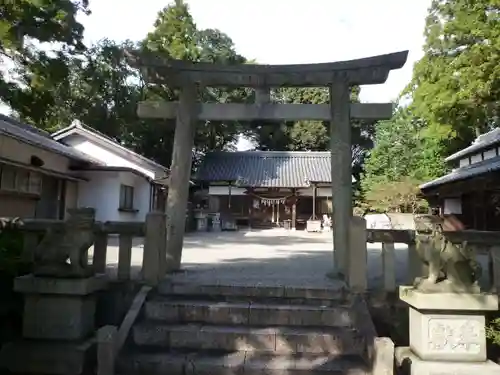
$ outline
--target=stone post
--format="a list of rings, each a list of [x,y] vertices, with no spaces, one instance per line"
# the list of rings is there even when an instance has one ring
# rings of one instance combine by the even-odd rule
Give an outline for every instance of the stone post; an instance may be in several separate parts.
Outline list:
[[[345,272],[347,283],[351,291],[363,293],[367,290],[367,236],[366,221],[364,218],[357,216],[352,216],[350,222],[350,247],[349,251],[346,255]]]
[[[491,375],[500,373],[500,366],[487,360],[484,311],[498,311],[498,297],[493,294],[484,293],[424,292],[412,287],[400,286],[400,299],[409,305],[410,346],[396,348],[396,365],[399,369],[401,374],[413,375],[450,374],[472,374]]]
[[[146,230],[144,244],[143,257],[142,276],[145,282],[149,285],[156,285],[165,274],[167,265],[166,261],[166,214],[159,212],[149,212],[146,217]]]
[[[330,136],[331,158],[332,189],[333,217],[334,271],[332,275],[340,275],[345,277],[346,269],[346,255],[350,250],[350,225],[352,214],[352,162],[351,139],[350,108],[350,90],[349,85],[345,82],[334,82],[330,88],[330,103],[331,113]]]
[[[180,269],[182,254],[183,241],[185,229],[187,204],[189,193],[189,185],[191,174],[192,157],[197,119],[197,86],[193,83],[187,83],[181,89],[178,108],[172,156],[171,170],[167,200],[167,272],[175,271]]]

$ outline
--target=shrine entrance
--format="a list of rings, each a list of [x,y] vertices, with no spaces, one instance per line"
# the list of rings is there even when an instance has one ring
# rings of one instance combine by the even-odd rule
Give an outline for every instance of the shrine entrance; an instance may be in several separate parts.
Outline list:
[[[290,65],[257,65],[253,64],[227,65],[170,60],[166,61],[156,56],[132,56],[133,64],[142,70],[148,83],[168,86],[180,89],[179,102],[141,102],[138,107],[138,115],[143,118],[176,119],[176,124],[167,207],[167,272],[180,269],[185,228],[185,218],[191,169],[193,144],[196,125],[200,120],[243,121],[257,120],[278,121],[318,120],[330,122],[332,190],[333,207],[333,239],[334,249],[332,263],[334,274],[344,275],[349,263],[356,261],[349,259],[352,216],[352,176],[351,119],[377,120],[391,118],[393,110],[393,103],[350,103],[350,86],[385,83],[391,70],[402,68],[407,59],[408,51],[395,53],[348,61],[316,64]],[[276,104],[271,101],[270,90],[277,87],[329,87],[330,103],[321,105],[307,104]],[[248,87],[255,90],[255,104],[240,104],[198,103],[198,90],[205,87]]]

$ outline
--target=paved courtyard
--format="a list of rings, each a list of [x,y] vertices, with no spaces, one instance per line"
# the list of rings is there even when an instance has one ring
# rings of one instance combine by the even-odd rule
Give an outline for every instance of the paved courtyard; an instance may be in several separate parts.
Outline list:
[[[190,233],[184,238],[183,267],[187,272],[176,277],[211,282],[251,283],[299,285],[324,285],[332,282],[324,276],[333,269],[332,233],[310,233],[299,231],[269,230],[210,233]],[[368,244],[368,274],[370,286],[380,285],[382,279],[381,244]],[[407,246],[399,243],[396,247],[396,257],[399,283],[405,281],[407,267]],[[117,241],[113,238],[108,247],[108,265],[110,273],[115,273],[117,264],[118,256]],[[138,238],[134,243],[132,259],[133,273],[139,272],[142,262],[142,241]]]

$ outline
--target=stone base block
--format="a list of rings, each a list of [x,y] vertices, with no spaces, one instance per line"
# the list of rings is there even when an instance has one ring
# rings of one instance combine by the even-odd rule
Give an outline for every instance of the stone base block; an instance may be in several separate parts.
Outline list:
[[[104,287],[106,280],[101,276],[79,279],[67,279],[43,277],[38,277],[31,275],[27,275],[15,279],[15,290],[25,294],[25,301],[23,321],[23,337],[29,339],[79,340],[86,338],[94,332],[95,307],[96,303],[94,293]]]
[[[457,362],[435,361],[426,361],[421,359],[413,353],[411,351],[409,347],[400,347],[395,350],[396,367],[398,368],[398,373],[402,375],[469,375],[473,374],[490,375],[500,375],[500,366],[491,361],[475,362]]]
[[[0,352],[0,367],[4,368],[13,373],[30,374],[76,375],[89,373],[95,366],[96,351],[95,344],[95,340],[91,339],[81,342],[73,342],[55,343],[50,341],[40,340],[23,340],[5,345]]]
[[[475,294],[469,293],[437,293],[423,292],[410,286],[400,286],[399,291],[400,299],[416,309],[423,310],[464,311],[497,311],[499,307],[498,302],[498,296],[490,293],[479,293]]]
[[[432,361],[482,362],[486,360],[485,318],[483,310],[498,310],[498,296],[485,293],[472,294],[466,293],[434,293],[421,291],[411,287],[400,287],[400,299],[410,305],[409,313],[410,327],[410,349],[423,360]]]
[[[410,329],[410,349],[423,360],[465,361],[470,362],[486,361],[486,351],[485,318],[483,315],[473,315],[443,314],[439,312],[430,313],[419,311],[410,307],[409,315]]]
[[[42,295],[33,294],[25,296],[24,312],[23,319],[23,337],[33,339],[76,340],[83,339],[89,336],[94,330],[96,303],[95,296],[78,296]]]
[[[87,278],[70,278],[72,279],[62,278],[40,277],[29,274],[30,275],[21,276],[16,278],[14,284],[14,291],[25,294],[44,294],[67,295],[88,295],[103,289],[107,286],[107,277],[104,275],[98,275]]]

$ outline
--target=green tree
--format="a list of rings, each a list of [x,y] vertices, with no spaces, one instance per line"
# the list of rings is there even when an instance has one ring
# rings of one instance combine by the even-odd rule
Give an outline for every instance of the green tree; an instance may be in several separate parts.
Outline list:
[[[440,137],[444,146],[441,155],[448,154],[466,146],[479,134],[498,124],[498,115],[500,108],[500,67],[498,63],[500,56],[500,2],[496,0],[433,0],[426,21],[425,33],[424,57],[415,65],[413,78],[405,93],[410,94],[413,100],[412,106],[416,114],[432,125],[428,131],[435,131],[431,137]]]
[[[195,62],[207,62],[225,64],[245,63],[246,59],[235,51],[234,43],[229,36],[215,29],[198,30],[187,5],[183,0],[178,0],[167,6],[159,13],[152,32],[148,34],[142,44],[146,51],[153,52],[166,59],[177,59]],[[195,141],[196,152],[195,160],[209,150],[233,148],[239,134],[245,131],[244,125],[235,121],[230,122],[214,121],[207,121],[198,125]],[[200,100],[204,102],[219,102],[223,103],[240,102],[248,100],[248,90],[242,89],[216,88],[204,88],[201,93]],[[145,97],[149,99],[161,98],[172,101],[177,100],[177,93],[167,86],[162,85],[147,89]],[[166,121],[172,140],[175,127],[175,120]]]
[[[83,38],[83,27],[76,19],[76,15],[81,12],[88,13],[88,0],[48,0],[44,1],[28,0],[5,0],[0,7],[0,62],[2,66],[0,74],[0,99],[18,113],[21,118],[36,124],[45,118],[44,107],[53,106],[54,102],[51,92],[66,79],[68,73],[69,55],[84,51]],[[40,50],[40,44],[44,44],[44,49]]]
[[[438,136],[437,140],[429,136],[430,133],[436,133],[435,129],[429,128],[426,122],[414,116],[409,108],[399,108],[391,120],[379,122],[376,127],[373,149],[369,153],[364,166],[364,171],[361,182],[362,194],[358,199],[365,200],[371,208],[380,211],[394,210],[412,212],[426,206],[425,202],[418,197],[418,185],[424,182],[442,175],[446,170],[440,151],[443,147]]]

